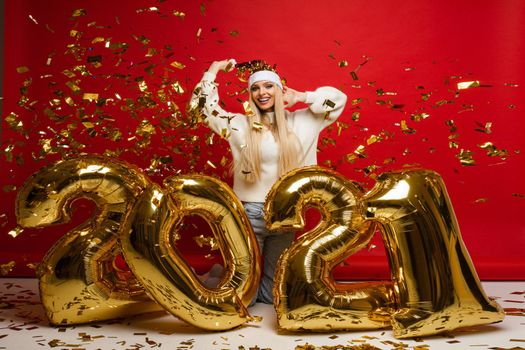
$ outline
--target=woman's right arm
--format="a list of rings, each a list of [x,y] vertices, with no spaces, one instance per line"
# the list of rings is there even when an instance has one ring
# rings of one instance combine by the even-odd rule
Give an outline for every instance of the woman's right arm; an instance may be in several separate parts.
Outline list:
[[[231,132],[231,121],[237,114],[227,112],[222,109],[219,103],[219,98],[217,86],[215,82],[216,75],[220,71],[231,71],[235,65],[235,61],[231,59],[229,60],[217,61],[213,62],[193,91],[191,99],[187,107],[188,112],[199,117],[204,117],[210,128],[216,133],[224,137]]]

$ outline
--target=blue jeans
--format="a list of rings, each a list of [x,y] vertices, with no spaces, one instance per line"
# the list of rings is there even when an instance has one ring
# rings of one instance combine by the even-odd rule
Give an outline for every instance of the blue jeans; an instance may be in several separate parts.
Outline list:
[[[258,290],[256,299],[261,302],[270,304],[273,303],[273,294],[272,292],[274,279],[274,275],[278,260],[282,252],[291,244],[294,239],[294,232],[271,232],[266,229],[263,208],[265,203],[259,202],[243,202],[246,213],[250,221],[258,243],[263,263],[261,280]]]

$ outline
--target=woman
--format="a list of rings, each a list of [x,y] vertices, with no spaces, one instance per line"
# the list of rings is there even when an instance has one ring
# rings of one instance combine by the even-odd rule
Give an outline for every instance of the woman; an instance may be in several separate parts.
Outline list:
[[[317,164],[316,152],[319,133],[338,118],[344,107],[347,99],[346,95],[337,89],[330,87],[321,87],[312,92],[300,92],[283,85],[278,75],[269,66],[257,61],[248,80],[249,104],[252,113],[245,115],[225,112],[220,106],[217,86],[214,82],[219,71],[231,71],[235,65],[235,61],[232,59],[213,62],[194,91],[190,105],[199,107],[199,111],[203,114],[210,128],[217,134],[225,137],[229,143],[233,157],[233,190],[243,203],[257,239],[263,261],[263,270],[257,300],[266,303],[274,303],[272,293],[274,273],[279,256],[293,241],[295,234],[269,232],[265,226],[263,208],[266,195],[281,175],[298,167]],[[308,108],[291,111],[285,110],[298,102],[305,102]],[[210,272],[210,277],[220,277],[221,270],[215,266]]]

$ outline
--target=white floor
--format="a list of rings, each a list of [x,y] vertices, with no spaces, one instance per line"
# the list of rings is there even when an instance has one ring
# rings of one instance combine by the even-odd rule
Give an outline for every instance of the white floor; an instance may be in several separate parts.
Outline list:
[[[461,330],[445,336],[437,336],[414,340],[398,340],[392,337],[391,330],[313,334],[309,333],[295,334],[279,334],[276,329],[274,308],[270,305],[258,304],[250,310],[252,315],[263,316],[262,322],[226,332],[216,333],[205,332],[188,325],[164,313],[160,313],[103,323],[71,327],[49,327],[38,295],[37,280],[31,279],[0,278],[0,349],[44,349],[48,348],[65,349],[146,349],[157,348],[174,350],[203,349],[260,350],[267,349],[318,350],[383,349],[511,349],[525,349],[525,282],[484,282],[483,285],[488,295],[494,297],[507,312],[507,316],[502,323]]]

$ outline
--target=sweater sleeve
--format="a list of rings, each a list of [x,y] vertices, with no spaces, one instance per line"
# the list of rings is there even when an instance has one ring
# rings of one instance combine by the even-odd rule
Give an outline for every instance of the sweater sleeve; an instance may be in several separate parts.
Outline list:
[[[347,99],[347,95],[335,88],[326,86],[328,87],[321,87],[313,91],[306,91],[306,103],[309,104],[309,110],[315,117],[320,125],[320,129],[322,129],[335,121],[341,114],[345,106]],[[297,122],[301,122],[299,119]]]
[[[219,96],[217,86],[215,82],[216,74],[206,72],[201,80],[194,89],[192,95],[188,108],[192,112],[196,112],[204,117],[208,125],[214,132],[223,137],[226,137],[235,127],[232,125],[239,121],[241,115],[224,111],[219,104]]]

